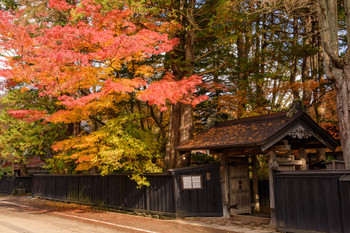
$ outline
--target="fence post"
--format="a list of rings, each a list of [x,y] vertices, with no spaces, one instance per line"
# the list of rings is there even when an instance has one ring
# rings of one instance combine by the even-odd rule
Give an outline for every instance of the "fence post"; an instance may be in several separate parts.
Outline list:
[[[269,170],[269,182],[270,204],[271,218],[270,222],[272,225],[276,225],[276,218],[275,207],[274,186],[275,188],[274,181],[274,170],[277,170],[278,168],[278,164],[276,160],[276,155],[275,151],[270,151],[268,152],[269,158],[269,164],[268,162]]]
[[[67,181],[67,177],[65,174],[64,178],[65,182],[65,200],[68,200],[68,193],[67,195],[68,188]]]
[[[150,183],[150,186],[147,187],[143,187],[144,199],[144,206],[145,210],[149,210],[149,192],[151,188],[152,183],[151,185]],[[149,177],[147,177],[149,182],[151,182],[152,179]]]
[[[58,178],[56,175],[54,178],[54,197],[56,200],[57,194],[57,189],[56,191],[57,187],[57,182]]]
[[[110,191],[109,193],[110,187],[110,175],[108,176],[106,176],[106,204],[107,206],[110,205],[110,199],[109,195],[110,197]]]
[[[258,186],[258,179],[257,164],[257,160],[256,156],[258,155],[253,155],[252,157],[251,155],[252,163],[252,175],[253,185],[252,183],[253,193],[254,211],[255,213],[260,212],[260,200]]]

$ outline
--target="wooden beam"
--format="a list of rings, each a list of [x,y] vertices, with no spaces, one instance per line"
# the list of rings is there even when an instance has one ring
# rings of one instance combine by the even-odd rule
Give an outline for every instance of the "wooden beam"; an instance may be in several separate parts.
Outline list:
[[[260,154],[265,153],[267,152],[262,152],[260,148],[259,147],[255,148],[241,149],[229,149],[224,151],[230,156],[234,156],[243,155],[245,156],[247,155]]]
[[[228,198],[229,191],[229,187],[228,164],[228,158],[226,153],[223,153],[220,157],[220,180],[221,184],[222,200],[223,213],[223,217],[228,218],[230,217],[229,208],[229,196]]]
[[[318,162],[324,160],[326,160],[326,157],[325,148],[321,148],[317,149],[317,160]]]
[[[271,219],[271,223],[272,225],[276,225],[276,218],[275,207],[274,188],[274,181],[273,176],[274,170],[278,170],[278,164],[276,160],[276,156],[277,158],[275,151],[270,151],[268,152],[269,158],[269,164],[268,162],[269,170],[269,183],[270,199],[270,203]]]
[[[324,148],[324,145],[320,143],[300,143],[297,145],[292,145],[292,150],[297,150],[301,147],[305,149],[320,149]]]
[[[291,149],[291,145],[276,145],[271,147],[270,146],[269,150],[276,151],[290,151]]]
[[[302,160],[293,160],[291,161],[279,161],[278,164],[280,166],[302,166],[303,164]]]
[[[281,140],[281,141],[284,145],[288,145],[288,140]]]
[[[257,157],[256,155],[252,155],[251,160],[252,158],[252,171],[253,189],[253,204],[254,212],[256,213],[260,212],[259,192],[258,189],[258,180],[257,163]]]
[[[300,165],[300,170],[307,170],[307,154],[305,149],[303,148],[299,148],[299,151],[300,159],[302,163],[301,167]]]
[[[209,150],[209,153],[212,154],[222,154],[223,152],[223,150],[221,149],[212,149],[214,150]]]

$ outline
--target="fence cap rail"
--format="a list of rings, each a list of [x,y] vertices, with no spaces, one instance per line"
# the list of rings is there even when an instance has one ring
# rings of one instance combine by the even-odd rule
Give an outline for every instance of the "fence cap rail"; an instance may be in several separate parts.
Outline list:
[[[309,170],[305,171],[276,171],[274,174],[275,177],[290,176],[333,176],[350,175],[350,170]]]
[[[86,176],[96,177],[103,176],[99,174],[35,174],[32,176],[37,177],[72,177],[76,176],[77,177],[88,177]],[[156,176],[171,176],[171,173],[169,172],[165,172],[167,173],[154,173],[142,174],[147,177]],[[122,173],[118,174],[113,174],[105,175],[106,177],[109,176],[121,176],[132,175],[132,173]]]
[[[202,170],[208,168],[213,168],[218,167],[221,165],[218,163],[214,163],[212,164],[208,164],[193,166],[184,167],[180,168],[169,169],[169,172],[174,173],[178,173],[182,172],[191,171]]]
[[[350,175],[343,175],[340,179],[339,177],[339,181],[344,181],[342,182],[346,181],[344,182],[350,182]]]

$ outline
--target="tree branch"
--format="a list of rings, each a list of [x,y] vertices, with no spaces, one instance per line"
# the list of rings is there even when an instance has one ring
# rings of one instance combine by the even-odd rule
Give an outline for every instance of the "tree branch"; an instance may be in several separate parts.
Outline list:
[[[226,61],[216,68],[215,68],[211,70],[205,71],[197,74],[197,75],[202,76],[202,75],[215,72],[220,69],[228,63],[228,58]]]
[[[210,50],[202,55],[194,59],[194,63],[195,62],[205,57],[216,50],[217,49],[222,45],[220,43],[219,45]]]

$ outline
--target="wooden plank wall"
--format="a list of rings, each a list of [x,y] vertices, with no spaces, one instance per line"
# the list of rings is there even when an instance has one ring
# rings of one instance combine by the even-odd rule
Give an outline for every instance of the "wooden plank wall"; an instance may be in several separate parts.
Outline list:
[[[0,193],[3,194],[12,194],[14,191],[14,177],[10,177],[4,176],[0,181]]]
[[[187,216],[220,217],[223,215],[222,203],[219,164],[215,165],[210,165],[198,167],[189,167],[181,169],[175,169],[174,173],[176,185],[176,203],[177,215],[183,217]],[[203,189],[187,190],[182,189],[181,177],[184,175],[200,175],[202,178]]]
[[[4,176],[0,181],[0,193],[3,194],[14,194],[16,190],[16,188],[24,188],[26,193],[31,193],[31,181],[32,181],[31,177],[20,177],[8,176]]]
[[[130,180],[126,174],[102,176],[96,175],[33,175],[32,195],[40,197],[55,200],[65,201],[95,205],[131,210],[138,210],[158,214],[178,216],[222,216],[222,208],[219,165],[202,166],[174,169],[172,173],[146,175],[150,183],[150,187],[137,188],[136,183]],[[181,190],[181,175],[201,174],[203,178],[203,188],[199,190]]]
[[[350,232],[350,186],[350,174],[342,177],[343,178],[347,178],[342,180],[339,183],[339,188],[340,200],[341,212],[343,228],[343,232]]]
[[[138,210],[144,210],[152,212],[175,213],[173,176],[169,175],[146,176],[150,183],[150,187],[137,188],[136,182],[130,180],[127,175],[111,175],[107,176],[91,175],[33,175],[33,187],[32,194],[35,196],[56,200],[96,205],[109,207]]]
[[[282,172],[276,173],[274,178],[275,182],[275,200],[277,227],[282,231],[294,232],[297,230],[301,230],[305,232],[325,232],[350,233],[350,181],[344,182],[338,180],[345,174],[350,175],[350,171],[306,171],[300,172],[296,171],[294,172]]]

